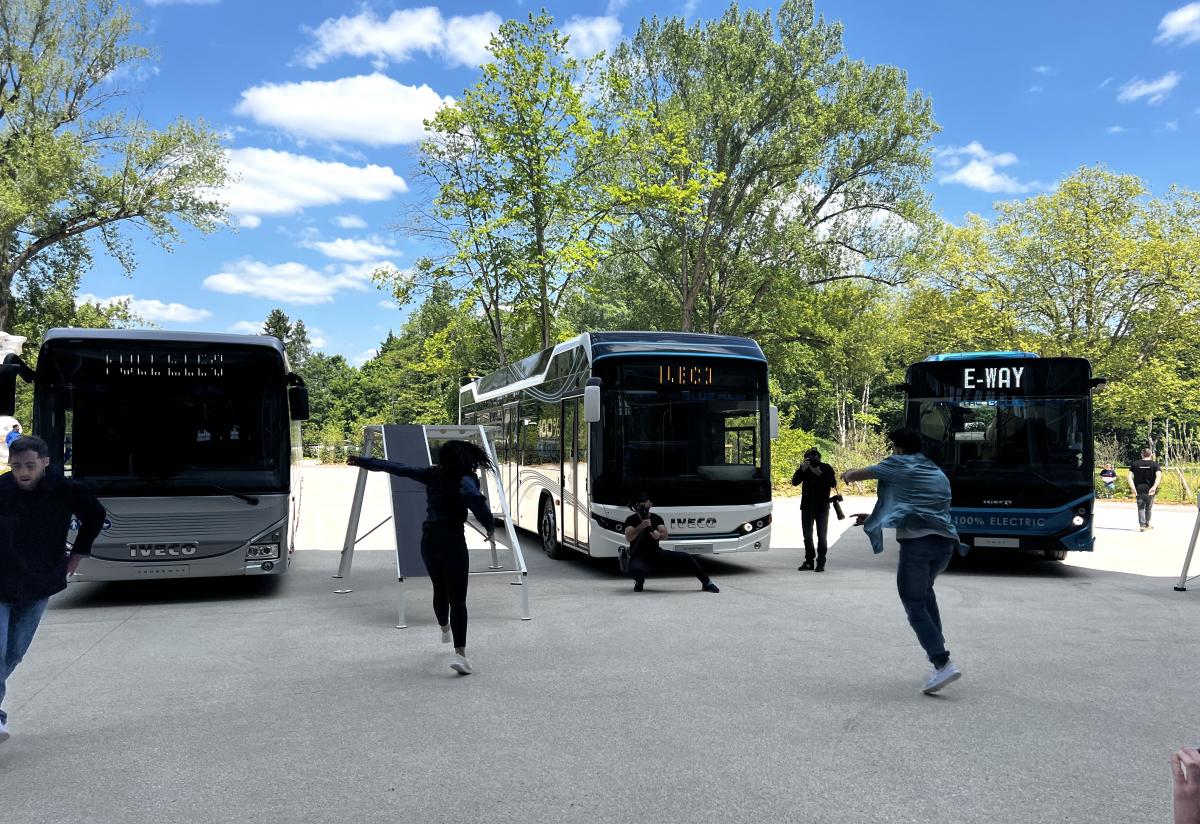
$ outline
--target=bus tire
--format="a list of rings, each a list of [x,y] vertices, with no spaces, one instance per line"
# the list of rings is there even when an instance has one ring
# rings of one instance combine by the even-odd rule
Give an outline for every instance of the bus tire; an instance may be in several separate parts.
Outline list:
[[[542,546],[546,555],[553,559],[562,559],[564,552],[563,548],[557,537],[557,525],[555,513],[551,498],[547,497],[542,500],[539,513],[539,534],[542,540]]]
[[[1065,560],[1068,551],[1064,549],[1052,549],[1048,548],[1043,550],[1043,556],[1046,560],[1061,561]]]

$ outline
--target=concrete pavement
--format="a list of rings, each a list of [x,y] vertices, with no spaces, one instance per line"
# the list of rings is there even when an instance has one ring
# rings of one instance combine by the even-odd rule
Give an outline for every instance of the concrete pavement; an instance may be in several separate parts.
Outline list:
[[[552,562],[526,537],[533,622],[519,621],[519,592],[503,578],[472,579],[469,649],[478,673],[462,679],[449,670],[421,580],[413,588],[407,630],[395,630],[394,556],[364,541],[356,556],[350,596],[331,594],[354,472],[306,469],[301,550],[284,580],[166,581],[75,585],[56,599],[25,663],[8,682],[13,740],[0,747],[0,822],[344,822],[405,821],[622,822],[1145,822],[1170,820],[1169,752],[1200,737],[1196,710],[1200,592],[1173,593],[1172,580],[1196,511],[1161,509],[1153,533],[1122,532],[1132,515],[1103,503],[1098,510],[1099,551],[1064,564],[1011,555],[980,556],[950,570],[937,584],[949,645],[967,675],[936,698],[919,694],[925,664],[894,592],[894,552],[873,557],[861,532],[837,524],[827,573],[799,573],[797,500],[780,500],[772,552],[705,561],[723,592],[703,594],[693,579],[651,579],[641,595],[609,563],[580,558]],[[386,482],[363,515],[363,531],[382,519]]]

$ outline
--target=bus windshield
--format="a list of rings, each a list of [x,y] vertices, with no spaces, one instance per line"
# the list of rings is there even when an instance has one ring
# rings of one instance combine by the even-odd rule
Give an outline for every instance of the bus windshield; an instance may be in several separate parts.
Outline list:
[[[646,489],[660,505],[742,504],[770,500],[769,483],[764,471],[767,445],[764,427],[766,404],[765,368],[757,365],[715,359],[707,363],[660,362],[625,362],[615,369],[613,391],[606,394],[606,424],[603,448],[603,475],[610,484],[619,477],[622,490]]]
[[[281,492],[287,489],[289,462],[283,364],[277,353],[265,347],[208,347],[199,352],[194,346],[140,343],[133,347],[92,346],[48,349],[39,360],[38,404],[43,432],[51,446],[52,458],[66,473],[100,494],[132,496]]]
[[[1087,403],[1085,398],[1003,398],[983,401],[923,399],[919,403],[919,426],[928,456],[939,464],[953,466],[958,477],[968,477],[997,470],[1018,471],[1060,480],[1090,479],[1086,439]]]

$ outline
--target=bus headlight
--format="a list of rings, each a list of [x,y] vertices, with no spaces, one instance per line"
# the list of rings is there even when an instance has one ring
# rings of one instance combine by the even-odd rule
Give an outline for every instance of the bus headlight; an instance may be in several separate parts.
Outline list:
[[[246,560],[269,560],[278,559],[280,555],[280,545],[276,543],[268,544],[251,544],[247,552]]]
[[[753,524],[747,522],[742,525],[742,530],[747,533],[751,532],[754,528]]]
[[[246,555],[246,561],[256,561],[277,559],[281,557],[281,549],[283,534],[283,526],[277,526],[272,529],[257,536],[251,540]]]
[[[1084,526],[1085,520],[1081,515],[1075,515],[1072,519],[1072,524],[1075,526]]]

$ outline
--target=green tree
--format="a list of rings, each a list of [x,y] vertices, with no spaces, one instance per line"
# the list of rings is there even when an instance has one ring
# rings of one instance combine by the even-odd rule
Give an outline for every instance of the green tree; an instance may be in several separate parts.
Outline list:
[[[137,226],[162,247],[169,248],[180,238],[180,223],[210,232],[222,222],[225,210],[217,195],[226,180],[225,158],[215,133],[202,123],[180,120],[158,131],[114,107],[121,92],[120,73],[131,71],[151,56],[146,49],[127,43],[136,28],[130,15],[113,0],[3,0],[0,9],[0,330],[12,325],[14,281],[24,270],[53,248],[77,238],[94,238],[130,272],[134,265],[129,239],[122,226]]]
[[[302,319],[297,319],[291,327],[284,340],[286,354],[292,370],[302,373],[311,355],[311,341],[308,335],[305,323]]]
[[[632,40],[616,49],[608,71],[619,109],[650,112],[658,121],[678,124],[687,136],[687,162],[677,169],[681,179],[701,175],[716,185],[702,187],[703,202],[694,214],[668,218],[639,209],[625,247],[636,252],[642,279],[657,280],[678,308],[680,329],[733,330],[756,334],[773,329],[780,318],[774,312],[787,288],[857,277],[893,283],[906,279],[921,260],[923,227],[930,222],[929,199],[923,188],[931,166],[927,145],[937,128],[926,96],[908,91],[905,73],[891,66],[871,67],[843,55],[840,25],[815,18],[811,0],[784,0],[777,14],[743,11],[733,3],[720,19],[690,26],[681,18],[645,20]]]
[[[288,316],[279,308],[273,308],[265,320],[262,334],[270,335],[275,337],[282,343],[286,343],[292,331],[292,324]]]

